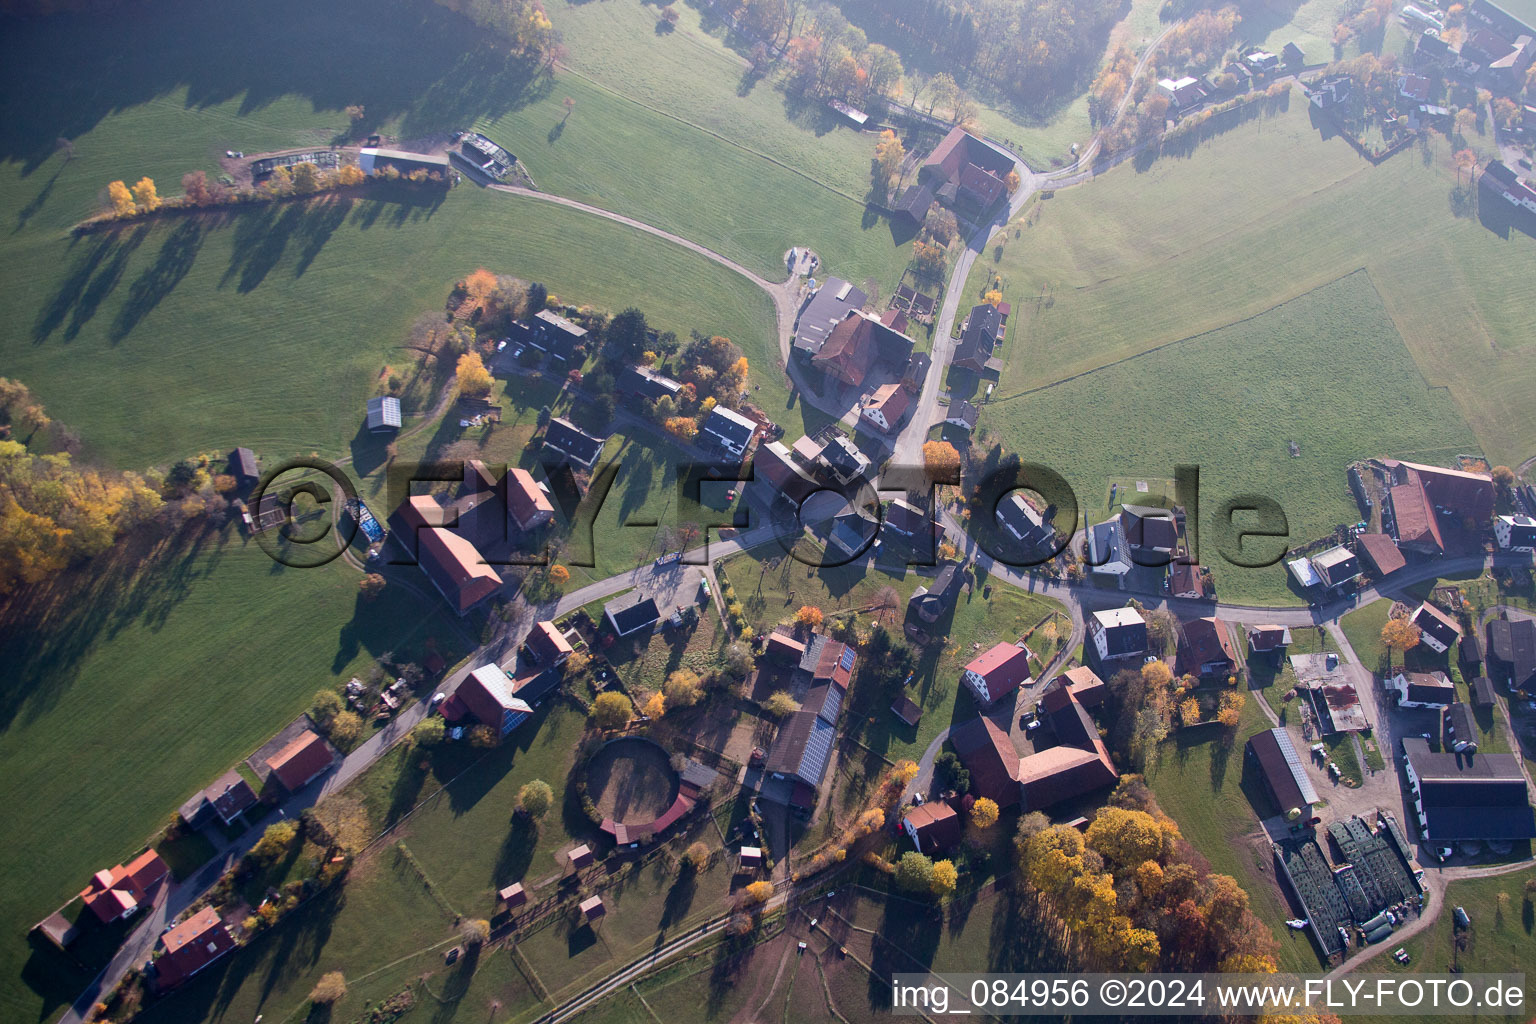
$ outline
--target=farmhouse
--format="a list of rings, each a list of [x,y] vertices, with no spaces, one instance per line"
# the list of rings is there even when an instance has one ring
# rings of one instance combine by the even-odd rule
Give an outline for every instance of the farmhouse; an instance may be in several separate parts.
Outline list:
[[[1256,625],[1248,628],[1247,636],[1250,653],[1267,653],[1279,651],[1283,652],[1293,641],[1289,627],[1274,625]]]
[[[964,826],[963,820],[949,804],[939,801],[934,801],[913,807],[902,820],[902,827],[920,853],[930,854],[949,849],[958,843],[963,834]]]
[[[954,402],[947,408],[944,423],[956,427],[969,433],[974,430],[979,420],[979,410],[967,400]]]
[[[1177,673],[1199,676],[1228,676],[1237,664],[1237,655],[1225,625],[1213,617],[1195,619],[1182,624],[1178,641]]]
[[[898,383],[889,383],[878,388],[863,409],[861,415],[862,419],[884,433],[894,432],[909,408],[911,394]]]
[[[1059,682],[1047,688],[1041,699],[1041,706],[1048,718],[1059,744],[1022,758],[1018,770],[1021,789],[1021,810],[1025,812],[1045,809],[1058,803],[1113,784],[1118,780],[1118,773],[1090,716],[1071,689]]]
[[[498,740],[503,739],[532,714],[532,707],[513,693],[514,685],[507,672],[494,663],[481,666],[472,671],[441,709],[446,721],[463,724],[466,718],[492,728]]]
[[[1438,653],[1444,653],[1461,638],[1462,630],[1459,622],[1434,605],[1425,600],[1412,616],[1412,621],[1420,630],[1420,639],[1425,646]]]
[[[1494,522],[1494,536],[1499,547],[1504,550],[1520,552],[1529,552],[1536,551],[1536,518],[1522,514],[1498,516]]]
[[[765,647],[765,654],[770,660],[783,664],[791,664],[798,665],[806,650],[806,645],[788,633],[776,630],[768,635]]]
[[[1054,527],[1045,522],[1043,517],[1021,492],[1016,491],[1000,501],[996,507],[995,516],[1002,530],[1026,547],[1038,549],[1048,546],[1054,542]]]
[[[1489,677],[1512,692],[1536,690],[1536,621],[1493,619],[1488,622],[1486,629],[1486,672]]]
[[[1158,90],[1169,99],[1172,110],[1176,113],[1185,111],[1203,102],[1206,97],[1205,87],[1198,79],[1188,76],[1184,76],[1178,79],[1165,78],[1158,81]]]
[[[653,630],[662,617],[654,599],[638,591],[632,591],[607,603],[604,607],[603,619],[618,637],[625,637],[647,629]]]
[[[1372,567],[1378,579],[1384,578],[1407,564],[1392,536],[1381,533],[1365,533],[1357,536],[1357,553],[1367,565]]]
[[[1327,550],[1312,558],[1312,565],[1325,585],[1335,589],[1341,588],[1356,579],[1361,574],[1360,565],[1356,555],[1341,545]]]
[[[522,340],[529,346],[556,360],[578,366],[582,362],[584,347],[589,343],[589,331],[547,309],[538,311],[530,321],[524,321],[525,330]]]
[[[323,737],[311,730],[305,729],[296,737],[268,759],[265,764],[270,773],[269,778],[275,778],[289,793],[295,793],[329,769],[335,758],[335,752]]]
[[[1310,817],[1311,806],[1318,802],[1318,797],[1290,737],[1283,727],[1258,732],[1247,741],[1244,754],[1255,766],[1267,794],[1282,814],[1288,814],[1293,810],[1299,810],[1303,819]]]
[[[1013,159],[984,141],[973,136],[957,126],[951,130],[929,156],[919,172],[919,180],[932,187],[939,198],[963,207],[985,210],[1007,194],[1006,178],[1014,169]]]
[[[936,622],[953,607],[963,583],[963,577],[956,563],[945,561],[941,566],[930,587],[919,586],[909,600],[907,617],[909,629],[921,629],[911,620],[915,619],[922,623],[931,624]]]
[[[619,390],[647,401],[654,401],[662,397],[676,397],[682,389],[681,383],[647,367],[632,367],[625,368],[618,382]]]
[[[766,759],[764,770],[775,778],[797,782],[791,803],[808,808],[812,799],[804,787],[814,791],[825,776],[839,717],[856,657],[855,649],[817,633],[807,646],[799,664],[798,676],[809,676],[810,686],[800,709],[787,717],[781,726]]]
[[[793,457],[791,450],[778,440],[759,446],[755,451],[752,462],[754,477],[763,480],[770,490],[775,501],[783,498],[797,505],[803,502],[810,494],[819,489],[819,485],[804,471]]]
[[[970,662],[964,668],[961,681],[971,689],[982,706],[986,707],[1031,681],[1030,659],[1033,653],[1023,644],[999,643]]]
[[[1402,741],[1407,764],[1405,772],[1422,812],[1421,822],[1428,838],[1438,842],[1479,841],[1506,841],[1536,838],[1536,823],[1529,800],[1526,782],[1517,755],[1481,753],[1473,756],[1448,752],[1434,753],[1424,739],[1412,736]]]
[[[553,621],[543,620],[535,623],[524,642],[524,647],[535,663],[548,667],[557,666],[564,663],[575,650]]]
[[[1470,521],[1475,524],[1487,523],[1492,515],[1495,495],[1492,479],[1489,474],[1450,469],[1384,458],[1381,463],[1391,472],[1394,485],[1415,484],[1423,490],[1427,505],[1439,513]]]
[[[1424,708],[1443,709],[1457,700],[1455,685],[1440,672],[1426,673],[1400,669],[1392,677],[1384,682],[1384,688],[1390,693],[1396,692],[1398,706],[1405,708]]]
[[[934,202],[933,190],[926,185],[913,183],[904,188],[897,198],[893,211],[894,217],[904,221],[914,231],[922,227]]]
[[[973,307],[966,321],[961,337],[954,350],[951,362],[953,368],[965,370],[979,375],[996,377],[1002,369],[1001,360],[993,357],[993,350],[1000,337],[1003,327],[999,311],[989,303]]]
[[[557,417],[550,420],[545,432],[542,451],[546,463],[570,463],[590,470],[601,453],[606,438],[599,438],[586,433],[566,419]]]
[[[149,962],[156,989],[163,991],[175,987],[235,948],[236,942],[213,907],[206,907],[165,932],[157,942],[157,955]]]
[[[152,898],[152,894],[168,874],[168,866],[153,849],[144,852],[126,865],[120,864],[109,870],[95,872],[90,883],[80,894],[85,905],[102,923],[112,923],[128,916]]]
[[[1430,556],[1441,554],[1444,550],[1444,544],[1437,521],[1423,488],[1416,481],[1390,487],[1383,515],[1389,515],[1393,530],[1393,536],[1399,548]]]
[[[832,328],[820,349],[810,357],[812,366],[825,374],[852,386],[861,387],[876,365],[882,364],[904,368],[912,356],[914,341],[871,315],[855,309]]]
[[[366,426],[371,433],[388,433],[398,431],[402,424],[401,407],[398,398],[391,396],[382,396],[369,399],[366,405]]]
[[[803,357],[815,356],[821,350],[833,329],[853,311],[861,309],[868,300],[868,296],[848,282],[835,277],[828,279],[812,293],[809,301],[803,308],[796,322],[796,334],[792,352]]]
[[[531,531],[551,522],[554,517],[554,508],[548,496],[527,470],[514,467],[509,470],[506,476],[507,509],[512,521],[523,531]]]
[[[359,150],[359,167],[365,174],[372,175],[391,169],[402,175],[409,175],[419,171],[439,176],[446,181],[449,165],[449,157],[381,148],[365,147]]]
[[[442,526],[444,509],[432,495],[414,495],[398,509],[393,519],[393,535],[419,563],[425,573],[453,609],[461,616],[499,591],[502,584],[501,578],[485,561],[475,544],[464,536]]]
[[[698,436],[701,444],[718,450],[735,458],[743,457],[757,430],[756,422],[726,407],[717,405],[708,415],[700,426]]]
[[[238,770],[231,769],[210,785],[195,795],[182,805],[179,811],[179,817],[187,826],[194,829],[202,827],[210,818],[215,817],[226,827],[257,802],[257,795]]]
[[[1088,617],[1087,630],[1089,643],[1085,647],[1085,653],[1101,676],[1111,674],[1119,669],[1137,664],[1148,653],[1148,636],[1145,621],[1132,607],[1095,611]]]
[[[959,757],[971,774],[971,790],[976,796],[992,799],[1003,809],[1017,806],[1021,797],[1019,774],[1020,757],[1007,732],[983,715],[970,719],[951,730],[950,741]]]

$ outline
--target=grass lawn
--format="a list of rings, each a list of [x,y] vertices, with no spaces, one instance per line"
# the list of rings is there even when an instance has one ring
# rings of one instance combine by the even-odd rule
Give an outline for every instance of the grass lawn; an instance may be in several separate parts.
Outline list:
[[[24,608],[11,608],[0,631],[0,661],[7,665],[0,744],[0,770],[16,788],[6,815],[13,838],[0,848],[0,873],[13,881],[0,896],[0,957],[16,969],[0,974],[0,1016],[33,1018],[77,996],[85,980],[38,951],[29,962],[25,929],[79,890],[92,871],[120,862],[162,826],[191,793],[218,776],[306,708],[314,692],[365,672],[387,649],[419,660],[429,638],[451,664],[468,645],[457,619],[401,590],[387,590],[374,604],[359,604],[356,573],[339,562],[318,569],[280,569],[254,544],[231,530],[181,538],[156,555],[125,545],[91,564],[46,621],[39,622]],[[59,751],[69,751],[70,772],[58,771]]]
[[[1372,168],[1337,137],[1322,142],[1297,94],[1284,114],[1252,120],[1199,145],[1190,159],[1165,156],[1144,169],[1124,165],[1083,188],[1068,190],[1043,203],[1039,221],[1008,240],[1001,264],[978,260],[966,292],[979,297],[988,273],[999,270],[1031,357],[1009,361],[996,396],[1002,399],[1260,314],[1364,267],[1380,298],[1367,302],[1378,310],[1363,320],[1364,306],[1344,300],[1312,311],[1304,333],[1355,368],[1356,337],[1372,350],[1383,308],[1425,379],[1397,370],[1371,408],[1390,413],[1390,402],[1425,403],[1424,384],[1444,388],[1492,461],[1516,464],[1536,448],[1536,414],[1510,415],[1536,384],[1528,349],[1536,335],[1536,300],[1516,282],[1534,247],[1532,238],[1497,221],[1502,211],[1486,203],[1479,220],[1453,218],[1445,196],[1456,181],[1448,144],[1441,140]],[[1314,383],[1302,405],[1327,404],[1326,421],[1345,458],[1416,447],[1440,460],[1474,441],[1444,418],[1428,443],[1414,435],[1369,436],[1353,422],[1358,399]],[[1323,451],[1301,439],[1303,463],[1345,501],[1347,489],[1333,484],[1345,465],[1312,463]],[[983,422],[1015,440],[1032,435],[1017,413],[997,408]],[[1235,382],[1222,391],[1228,407],[1245,409],[1256,398],[1249,383]],[[1296,340],[1276,337],[1274,359],[1283,360]],[[1361,376],[1329,372],[1324,378],[1333,383]],[[1202,434],[1220,433],[1208,415]],[[1291,490],[1273,487],[1267,492],[1288,499]],[[1144,470],[1166,475],[1170,470],[1154,463]],[[1037,394],[1019,400],[1025,407],[1039,403]],[[1405,223],[1400,210],[1418,211]]]
[[[991,431],[1024,457],[1056,466],[1080,493],[1097,494],[1103,481],[1136,468],[1165,473],[1180,463],[1201,467],[1201,560],[1214,569],[1219,597],[1234,602],[1299,603],[1283,564],[1245,569],[1230,564],[1220,553],[1237,547],[1218,530],[1223,502],[1254,493],[1271,497],[1283,507],[1292,539],[1311,538],[1357,516],[1342,473],[1352,457],[1371,452],[1417,452],[1430,460],[1477,445],[1449,400],[1427,389],[1366,274],[1356,272],[1258,316],[986,407]],[[1296,416],[1296,409],[1316,401],[1321,381],[1329,381],[1329,416]],[[1129,422],[1157,423],[1156,429],[1127,431]],[[1341,376],[1336,370],[1343,360],[1361,372]],[[1279,544],[1249,544],[1278,557]],[[1300,458],[1289,455],[1288,441],[1300,444]]]
[[[1346,637],[1363,666],[1369,671],[1378,672],[1384,668],[1387,649],[1381,644],[1381,632],[1387,621],[1393,602],[1389,599],[1382,599],[1343,615],[1340,623]]]
[[[1448,886],[1439,915],[1425,931],[1401,944],[1412,960],[1406,967],[1384,956],[1372,961],[1371,969],[1399,973],[1439,973],[1454,969],[1471,973],[1529,973],[1532,936],[1536,929],[1536,917],[1530,903],[1524,902],[1524,886],[1536,873],[1529,869],[1496,876],[1455,881]],[[1463,906],[1471,921],[1465,950],[1456,951],[1453,907]],[[1508,911],[1500,912],[1498,898],[1501,893],[1508,896]]]
[[[1272,726],[1252,700],[1244,706],[1240,723],[1228,742],[1224,737],[1225,730],[1202,727],[1176,734],[1160,746],[1157,763],[1149,767],[1145,775],[1163,809],[1177,821],[1184,837],[1209,861],[1214,871],[1232,875],[1248,893],[1253,911],[1277,939],[1279,969],[1298,973],[1315,972],[1320,964],[1306,935],[1285,929],[1281,923],[1292,915],[1277,883],[1268,841],[1262,832],[1255,807],[1268,807],[1259,782],[1249,776],[1243,751],[1247,737]]]
[[[721,624],[719,616],[710,602],[698,605],[699,617],[697,626],[685,634],[678,631],[665,631],[642,637],[643,645],[637,641],[635,652],[619,661],[614,649],[606,652],[620,678],[632,692],[659,692],[666,677],[680,668],[687,668],[702,676],[718,666],[724,649],[731,641]]]

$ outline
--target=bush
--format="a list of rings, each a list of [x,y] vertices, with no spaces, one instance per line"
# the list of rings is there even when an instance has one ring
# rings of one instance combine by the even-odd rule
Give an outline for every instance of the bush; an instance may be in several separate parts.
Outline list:
[[[610,691],[598,695],[589,715],[598,727],[607,730],[620,729],[629,722],[633,716],[633,705],[629,697],[621,693]]]
[[[790,714],[799,709],[799,705],[787,691],[779,690],[770,695],[765,702],[764,706],[766,711],[772,716],[781,718]]]
[[[916,851],[909,851],[903,855],[897,865],[895,873],[896,884],[903,890],[915,893],[931,891],[934,878],[934,865],[930,858]]]
[[[460,926],[460,936],[463,943],[470,948],[478,947],[488,940],[490,936],[490,925],[488,921],[483,919],[465,919]]]
[[[284,820],[274,823],[266,828],[261,839],[253,846],[250,852],[251,856],[259,861],[268,862],[275,860],[289,849],[298,837],[298,822],[291,820]]]
[[[308,713],[318,728],[325,730],[329,729],[335,719],[343,710],[343,704],[339,695],[334,690],[324,689],[316,692],[312,700]]]
[[[709,850],[703,842],[694,842],[688,847],[683,856],[682,863],[692,869],[695,873],[701,872],[708,866],[709,856]]]
[[[327,1006],[335,1004],[345,998],[348,991],[346,981],[342,971],[330,971],[321,977],[311,992],[309,998],[312,1003]]]
[[[435,715],[421,720],[411,731],[411,743],[423,748],[432,748],[441,744],[445,738],[446,732],[446,724],[441,717]]]
[[[331,741],[344,751],[349,751],[361,737],[363,730],[363,721],[359,715],[351,711],[343,711],[336,715],[331,725],[329,734]]]
[[[553,800],[552,788],[544,781],[535,779],[525,784],[519,789],[517,799],[519,810],[536,820],[542,819],[551,807]]]
[[[773,884],[766,881],[758,881],[750,884],[743,890],[743,905],[750,907],[760,906],[773,896]]]

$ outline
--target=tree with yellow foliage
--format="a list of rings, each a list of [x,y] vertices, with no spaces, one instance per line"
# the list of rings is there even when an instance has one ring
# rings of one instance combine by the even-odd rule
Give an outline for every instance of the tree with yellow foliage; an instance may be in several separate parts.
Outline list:
[[[930,886],[932,894],[942,899],[953,893],[957,887],[958,881],[958,870],[951,860],[946,859],[934,863]]]
[[[1182,723],[1187,726],[1199,723],[1201,716],[1201,709],[1198,701],[1192,696],[1179,703],[1179,713]]]
[[[764,880],[750,883],[743,891],[742,901],[744,906],[753,907],[759,906],[767,902],[773,895],[773,884]]]
[[[662,690],[668,706],[679,708],[694,706],[702,699],[704,692],[701,680],[697,673],[687,668],[679,668],[668,675],[663,683]]]
[[[140,179],[131,189],[138,208],[142,211],[152,212],[158,208],[161,203],[154,180],[146,176]]]
[[[800,625],[808,626],[814,629],[820,627],[824,620],[824,614],[819,607],[811,605],[803,605],[796,611],[795,622]]]
[[[1167,689],[1173,678],[1172,672],[1167,663],[1159,659],[1142,665],[1141,673],[1142,679],[1149,689],[1157,691],[1163,691]]]
[[[473,398],[484,398],[494,388],[494,380],[486,368],[480,355],[476,352],[470,351],[460,356],[456,366],[456,375],[458,391],[461,396]]]
[[[920,770],[919,765],[911,759],[903,759],[895,763],[891,770],[893,779],[900,785],[905,786],[916,777]]]
[[[1421,629],[1408,618],[1389,618],[1381,630],[1380,637],[1382,643],[1388,650],[1388,669],[1392,664],[1392,651],[1401,651],[1405,653],[1419,644],[1421,636]]]
[[[904,146],[894,131],[888,129],[881,132],[876,142],[873,174],[876,186],[883,188],[889,188],[897,174],[906,154]]]
[[[1003,298],[1001,291],[994,289],[986,292],[983,297],[983,302],[994,307],[999,307]]]
[[[1100,811],[1086,832],[1087,844],[1107,860],[1124,870],[1138,867],[1145,861],[1154,860],[1161,854],[1163,843],[1161,827],[1153,816],[1143,811],[1108,806]]]
[[[339,185],[350,187],[360,185],[366,180],[366,176],[359,166],[348,164],[338,168],[336,179]]]
[[[666,709],[666,698],[661,692],[655,692],[647,699],[642,708],[642,712],[646,717],[654,720],[664,716]]]
[[[698,433],[698,424],[692,417],[682,416],[675,416],[664,421],[663,426],[667,431],[682,440],[690,440]]]
[[[559,585],[563,585],[570,580],[570,572],[564,565],[557,564],[552,566],[549,572],[549,577],[551,581]]]
[[[1217,719],[1220,724],[1230,728],[1239,725],[1241,712],[1246,703],[1246,697],[1243,693],[1234,690],[1223,693],[1221,697]]]
[[[995,801],[986,797],[982,797],[973,804],[970,813],[971,823],[980,830],[987,830],[996,824],[999,818],[999,807]]]
[[[885,812],[879,808],[872,808],[862,813],[856,823],[855,831],[857,836],[861,837],[869,835],[881,829],[885,822]]]
[[[931,440],[923,443],[922,450],[926,474],[932,479],[938,482],[959,483],[960,455],[952,444],[937,440]]]
[[[134,196],[122,180],[110,182],[108,189],[108,196],[113,208],[114,213],[119,216],[126,216],[135,212]]]

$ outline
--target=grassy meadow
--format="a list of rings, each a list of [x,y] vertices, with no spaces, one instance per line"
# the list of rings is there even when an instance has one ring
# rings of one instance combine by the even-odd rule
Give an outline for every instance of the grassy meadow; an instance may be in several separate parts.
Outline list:
[[[1201,561],[1214,569],[1220,598],[1241,603],[1298,603],[1282,564],[1250,570],[1227,564],[1218,552],[1233,545],[1217,529],[1222,503],[1245,494],[1266,495],[1281,503],[1294,544],[1358,518],[1343,475],[1349,461],[1366,453],[1412,454],[1436,462],[1478,446],[1445,393],[1427,389],[1366,274],[1357,272],[1255,317],[984,406],[982,424],[1023,457],[1058,467],[1080,494],[1097,494],[1103,481],[1137,468],[1157,477],[1182,463],[1201,467]],[[1299,444],[1300,456],[1290,456],[1288,441]]]

